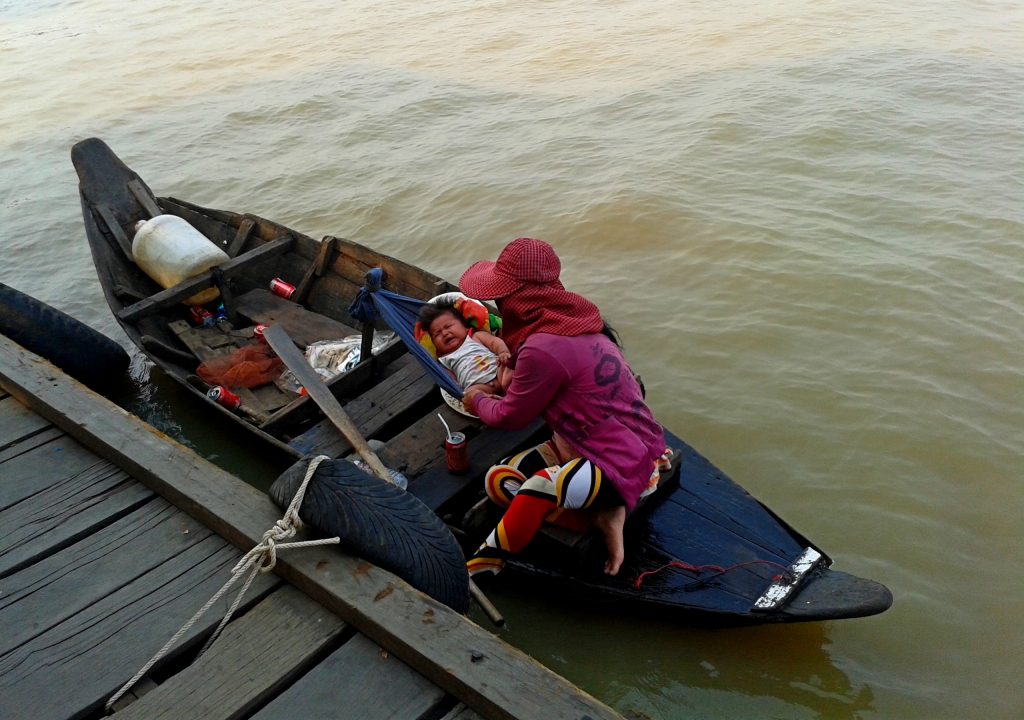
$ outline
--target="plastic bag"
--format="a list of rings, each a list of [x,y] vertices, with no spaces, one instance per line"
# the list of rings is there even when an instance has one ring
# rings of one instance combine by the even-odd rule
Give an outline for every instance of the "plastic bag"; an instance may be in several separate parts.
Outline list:
[[[362,339],[360,335],[352,335],[341,339],[319,341],[309,344],[305,351],[305,357],[310,366],[318,373],[325,382],[338,375],[352,369],[359,363]],[[385,333],[375,333],[371,351],[376,354],[396,336],[392,331]],[[290,371],[285,370],[278,385],[298,393],[301,386]]]

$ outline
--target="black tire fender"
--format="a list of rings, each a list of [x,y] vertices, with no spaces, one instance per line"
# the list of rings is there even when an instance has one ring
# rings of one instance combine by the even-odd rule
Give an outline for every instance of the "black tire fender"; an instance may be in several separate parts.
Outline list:
[[[417,498],[398,487],[371,476],[346,459],[323,460],[318,466],[306,490],[299,512],[299,517],[321,537],[339,536],[344,549],[394,573],[416,588],[464,615],[469,608],[469,580],[462,549],[444,522]],[[296,463],[278,477],[269,490],[270,497],[282,508],[287,508],[303,481],[309,464],[308,458]]]
[[[130,361],[129,355],[118,343],[78,320],[20,291],[0,283],[0,333],[32,352],[44,358],[84,384],[100,392],[111,388],[122,379]]]

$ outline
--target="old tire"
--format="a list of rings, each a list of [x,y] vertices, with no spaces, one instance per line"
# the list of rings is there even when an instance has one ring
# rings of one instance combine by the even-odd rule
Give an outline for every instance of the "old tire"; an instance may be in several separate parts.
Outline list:
[[[462,551],[452,533],[436,514],[414,496],[397,487],[369,475],[350,462],[338,459],[320,462],[308,487],[299,510],[299,517],[322,537],[341,537],[341,545],[348,551],[394,573],[416,588],[460,613],[467,613],[469,603],[468,576]],[[282,509],[288,506],[305,477],[309,461],[302,459],[279,476],[268,491],[272,498]]]
[[[48,360],[68,374],[98,392],[109,390],[122,379],[131,359],[125,350],[113,340],[72,317],[20,291],[0,283],[0,333],[32,352]]]

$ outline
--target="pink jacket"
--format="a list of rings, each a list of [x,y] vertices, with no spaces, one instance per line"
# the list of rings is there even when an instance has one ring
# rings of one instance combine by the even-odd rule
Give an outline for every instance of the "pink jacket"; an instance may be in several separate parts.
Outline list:
[[[569,337],[536,332],[528,337],[517,354],[511,385],[503,398],[479,398],[475,408],[483,422],[490,426],[512,430],[522,428],[540,416],[581,455],[597,465],[613,483],[630,510],[634,507],[639,496],[647,487],[655,461],[665,448],[663,431],[644,401],[640,389],[618,347],[604,335],[592,334]]]

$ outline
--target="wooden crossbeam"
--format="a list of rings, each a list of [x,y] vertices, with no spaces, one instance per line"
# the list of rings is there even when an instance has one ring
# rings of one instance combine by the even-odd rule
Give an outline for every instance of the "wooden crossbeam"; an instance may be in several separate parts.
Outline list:
[[[242,220],[236,233],[227,250],[227,254],[232,258],[236,256],[250,236],[255,224],[254,220],[247,217]]]
[[[133,322],[180,302],[200,291],[210,287],[214,281],[214,274],[212,270],[184,281],[173,287],[157,293],[120,311],[117,315],[120,320],[126,322]],[[282,254],[290,249],[294,243],[294,237],[285,235],[224,263],[219,267],[226,278],[242,269],[271,257]]]
[[[297,303],[303,303],[313,284],[314,279],[322,276],[326,268],[332,250],[334,245],[335,238],[331,236],[326,236],[321,241],[317,256],[307,269],[305,274],[297,287],[292,299]]]

